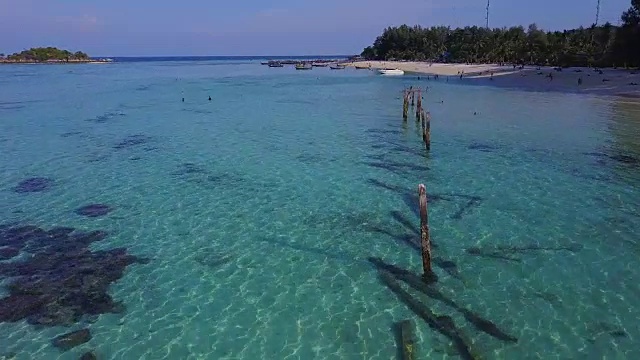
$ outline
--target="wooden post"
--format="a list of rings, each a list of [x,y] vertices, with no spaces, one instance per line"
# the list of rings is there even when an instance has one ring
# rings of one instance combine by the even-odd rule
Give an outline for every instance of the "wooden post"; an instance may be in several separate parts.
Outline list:
[[[423,278],[425,282],[430,283],[438,280],[434,272],[433,274],[431,263],[431,246],[429,228],[427,206],[427,196],[425,184],[419,184],[418,190],[419,194],[420,221],[421,237],[421,250],[423,266]]]
[[[430,150],[430,121],[431,117],[430,113],[426,112],[425,113],[423,109],[423,118],[426,123],[426,125],[424,128],[424,133],[423,138],[427,150]]]
[[[426,141],[425,136],[425,123],[424,112],[423,112],[420,117],[421,132],[423,139],[423,141]]]
[[[420,119],[419,118],[422,107],[421,89],[418,89],[418,96],[416,114],[416,118]]]
[[[402,349],[402,360],[415,360],[415,346],[413,330],[413,324],[409,319],[400,321],[397,325],[399,329],[401,341]]]
[[[403,94],[403,120],[406,121],[408,117],[408,93],[405,89],[405,91]]]

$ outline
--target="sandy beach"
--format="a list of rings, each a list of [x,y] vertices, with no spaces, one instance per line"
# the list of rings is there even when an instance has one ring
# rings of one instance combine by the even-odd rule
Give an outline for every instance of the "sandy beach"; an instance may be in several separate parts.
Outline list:
[[[627,98],[640,100],[640,70],[604,69],[597,71],[591,68],[567,68],[557,71],[551,67],[527,67],[514,69],[513,66],[502,66],[495,64],[478,64],[474,65],[418,62],[376,61],[362,61],[344,64],[348,66],[365,66],[375,69],[388,68],[399,69],[409,73],[444,76],[459,79],[462,73],[462,81],[472,81],[489,85],[519,88],[527,90],[573,92],[609,96],[619,96]]]

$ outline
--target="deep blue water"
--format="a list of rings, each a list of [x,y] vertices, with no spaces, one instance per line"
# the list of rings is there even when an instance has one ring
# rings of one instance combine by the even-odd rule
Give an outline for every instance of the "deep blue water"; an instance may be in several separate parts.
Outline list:
[[[233,61],[282,60],[288,59],[297,60],[335,59],[346,59],[352,55],[321,55],[317,56],[311,55],[286,56],[278,55],[276,56],[190,56],[144,57],[111,57],[107,56],[99,57],[97,58],[111,58],[117,62],[164,62],[169,61],[173,62],[196,61]]]
[[[417,185],[424,182],[430,195],[429,214],[440,298],[401,287],[437,316],[448,316],[472,352],[485,359],[640,359],[637,343],[640,293],[640,191],[640,106],[631,103],[573,94],[522,91],[452,82],[418,81],[416,77],[383,78],[369,71],[316,69],[304,73],[289,67],[271,69],[249,60],[219,60],[136,62],[63,66],[0,66],[0,210],[2,239],[12,243],[0,248],[9,259],[1,261],[0,354],[21,359],[75,359],[89,350],[104,359],[391,359],[398,353],[392,324],[407,318],[415,325],[417,359],[453,359],[461,352],[448,337],[430,327],[383,284],[369,258],[374,257],[419,275]],[[424,101],[432,117],[432,151],[425,151],[415,120],[401,121],[401,90],[409,86],[430,86]],[[55,348],[50,341],[60,334],[87,327],[92,339],[66,352]],[[469,322],[470,310],[519,340],[515,343],[494,337]],[[55,227],[73,227],[72,234],[9,237],[7,231],[29,225],[48,232]],[[111,211],[95,218],[83,215],[88,204],[106,204]]]

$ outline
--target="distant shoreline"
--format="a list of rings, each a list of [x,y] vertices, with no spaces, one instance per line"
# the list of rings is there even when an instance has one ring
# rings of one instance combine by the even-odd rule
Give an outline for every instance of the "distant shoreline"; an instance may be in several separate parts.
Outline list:
[[[401,70],[419,75],[425,75],[428,79],[436,75],[442,78],[438,81],[447,81],[447,77],[455,80],[481,85],[493,86],[543,92],[557,92],[583,94],[603,96],[612,96],[630,101],[640,101],[640,70],[628,70],[608,68],[595,70],[591,68],[580,67],[566,68],[559,71],[552,67],[543,67],[527,66],[523,67],[503,66],[495,64],[469,64],[414,62],[388,61],[360,61],[345,63],[344,65],[361,69],[365,68],[378,69],[388,68]]]

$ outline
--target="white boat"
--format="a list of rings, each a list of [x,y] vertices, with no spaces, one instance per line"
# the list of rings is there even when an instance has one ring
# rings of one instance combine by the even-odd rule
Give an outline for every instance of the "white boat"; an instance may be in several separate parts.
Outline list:
[[[404,71],[397,69],[379,69],[378,72],[379,74],[389,76],[397,76],[404,75]]]

